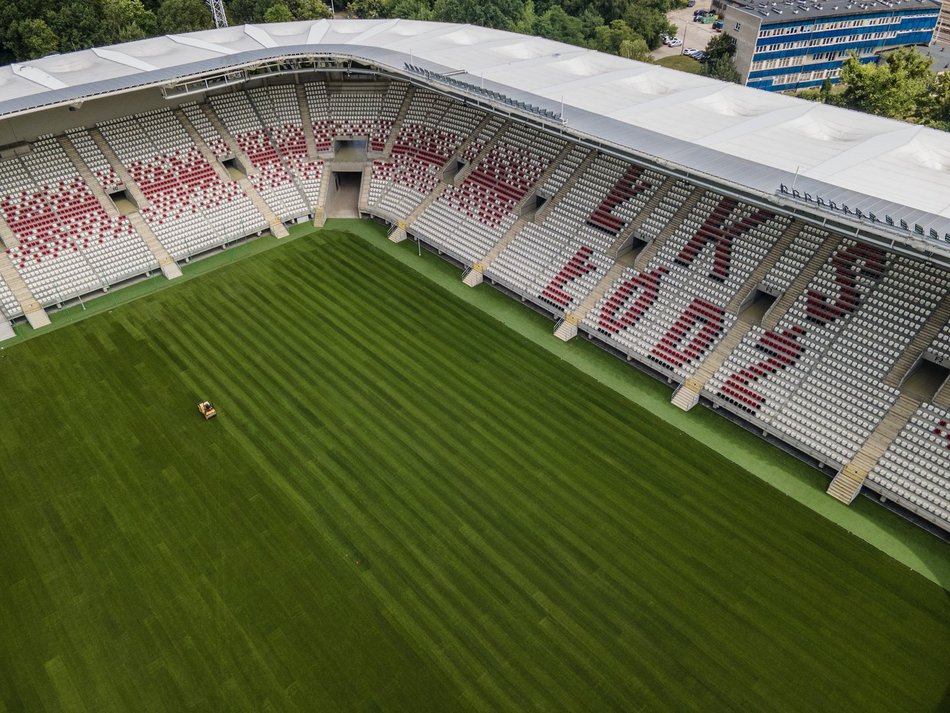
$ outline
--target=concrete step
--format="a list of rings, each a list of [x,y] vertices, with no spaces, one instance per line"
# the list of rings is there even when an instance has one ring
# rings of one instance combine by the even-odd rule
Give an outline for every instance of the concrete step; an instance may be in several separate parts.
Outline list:
[[[635,264],[636,269],[642,271],[646,266],[656,255],[659,250],[672,236],[675,232],[677,227],[684,221],[703,193],[704,189],[697,187],[690,194],[671,218],[667,225],[647,247],[643,249],[637,257]]]
[[[298,83],[295,88],[298,102],[302,128],[307,148],[307,156],[311,159],[317,159],[317,152],[313,130],[313,124],[304,86]]]
[[[208,104],[199,104],[199,106],[235,158],[241,164],[246,175],[256,175],[257,170],[249,159],[240,147],[236,140],[230,133],[222,121]]]
[[[713,351],[697,368],[693,376],[704,388],[706,383],[719,369],[732,352],[752,329],[752,324],[743,320],[737,320]]]
[[[894,387],[899,387],[921,356],[930,346],[941,330],[950,320],[950,293],[946,293],[935,310],[928,317],[915,336],[892,367],[885,379],[885,383]]]
[[[802,228],[802,224],[796,220],[792,220],[783,233],[769,251],[765,257],[756,267],[743,286],[736,293],[725,309],[736,315],[742,308],[768,273],[775,265],[791,244]]]
[[[280,239],[287,236],[289,232],[277,215],[273,211],[247,177],[242,177],[239,182],[243,189],[259,212],[265,219],[274,237]]]
[[[173,112],[203,157],[212,167],[219,178],[224,182],[231,182],[233,179],[228,171],[203,139],[185,113],[180,109],[175,109]]]
[[[6,249],[11,249],[18,246],[18,241],[5,219],[0,214],[0,239]]]
[[[16,270],[8,255],[5,251],[0,251],[0,277],[6,284],[19,304],[21,310],[33,329],[37,329],[50,324],[49,316],[35,298],[23,279]]]
[[[934,396],[932,400],[932,403],[943,408],[950,408],[950,377],[948,377],[944,383]]]
[[[113,218],[119,217],[120,213],[99,182],[92,173],[69,138],[64,135],[58,137],[58,141],[79,174],[83,179],[107,215]]]
[[[535,213],[534,220],[535,223],[541,223],[554,208],[570,193],[573,188],[584,175],[598,155],[598,151],[591,149],[585,157],[554,195]]]
[[[369,213],[369,207],[368,203],[372,177],[372,165],[370,164],[365,167],[363,171],[360,192],[358,202],[358,208],[361,213]]]
[[[901,394],[875,428],[857,454],[838,473],[827,490],[828,494],[846,504],[850,504],[857,496],[867,476],[874,468],[889,446],[903,429],[921,404],[920,398],[907,394]]]
[[[128,215],[130,223],[145,243],[156,260],[164,276],[168,279],[174,279],[182,275],[181,269],[156,236],[139,212],[135,211]]]
[[[671,400],[672,404],[684,411],[689,411],[698,404],[701,390],[701,385],[691,379],[688,379],[676,389]]]
[[[566,318],[560,322],[554,332],[554,336],[562,341],[566,342],[575,337],[578,333],[578,328],[575,320]]]
[[[573,316],[577,324],[581,324],[588,313],[593,307],[601,296],[603,296],[620,276],[627,266],[621,261],[616,261],[609,269],[577,307],[569,316]]]
[[[412,102],[414,92],[413,87],[409,86],[407,90],[402,104],[392,127],[391,132],[384,146],[383,153],[385,157],[391,156],[392,149],[402,125],[407,115]]]
[[[645,220],[662,201],[671,188],[675,183],[677,179],[672,177],[668,177],[641,210],[628,227],[631,235],[637,235]]]
[[[515,238],[528,223],[527,219],[519,217],[506,232],[498,242],[494,245],[480,262],[483,268],[487,268]]]
[[[860,491],[869,471],[858,470],[849,465],[847,465],[834,477],[826,492],[832,497],[846,505],[850,505],[856,498]]]
[[[16,335],[12,325],[9,321],[5,320],[0,320],[0,341],[2,341],[15,337]]]
[[[467,271],[463,279],[463,284],[470,287],[475,287],[483,282],[483,273],[480,265],[476,265]]]
[[[126,168],[98,129],[94,128],[89,130],[89,134],[114,170],[119,180],[137,205],[139,210],[149,206],[150,202],[128,172]]]
[[[768,331],[773,330],[781,318],[804,291],[815,275],[833,253],[840,240],[837,236],[831,235],[822,243],[780,298],[771,306],[762,319],[761,326]]]

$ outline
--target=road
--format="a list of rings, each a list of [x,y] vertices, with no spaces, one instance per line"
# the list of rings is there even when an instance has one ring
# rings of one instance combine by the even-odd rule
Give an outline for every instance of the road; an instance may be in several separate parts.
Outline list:
[[[697,6],[690,8],[682,8],[671,11],[667,16],[670,22],[676,25],[678,29],[677,36],[681,39],[685,37],[684,44],[679,47],[669,47],[662,45],[650,54],[654,59],[658,59],[679,54],[687,47],[691,47],[699,49],[704,49],[711,38],[717,34],[712,31],[712,24],[705,24],[693,22],[693,12],[698,9],[708,9],[709,3],[697,2]]]

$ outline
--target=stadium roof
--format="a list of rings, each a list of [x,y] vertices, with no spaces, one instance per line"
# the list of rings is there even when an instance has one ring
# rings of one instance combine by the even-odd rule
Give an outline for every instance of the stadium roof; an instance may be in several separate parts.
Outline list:
[[[420,81],[422,77],[406,68],[409,64],[441,75],[440,89],[478,98],[481,87],[503,94],[507,102],[486,101],[514,114],[513,102],[525,102],[551,114],[563,112],[563,128],[584,139],[647,159],[696,180],[721,183],[854,228],[946,258],[950,252],[950,178],[950,134],[926,128],[696,76],[548,40],[473,26],[401,20],[323,20],[265,25],[250,25],[159,37],[0,67],[0,117],[152,86],[168,86],[182,78],[246,67],[288,57],[325,56],[348,58]]]

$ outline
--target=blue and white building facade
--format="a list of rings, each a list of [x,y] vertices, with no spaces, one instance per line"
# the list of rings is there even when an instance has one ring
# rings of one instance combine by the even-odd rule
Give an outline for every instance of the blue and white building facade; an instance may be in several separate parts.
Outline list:
[[[881,52],[905,46],[931,44],[941,8],[938,0],[863,0],[859,3],[848,0],[784,0],[780,2],[729,2],[717,0],[712,5],[723,17],[724,31],[737,39],[737,51],[734,61],[744,83],[751,87],[773,91],[797,90],[820,86],[828,78],[833,83],[839,82],[842,65],[851,53],[856,53],[862,62],[877,62]]]

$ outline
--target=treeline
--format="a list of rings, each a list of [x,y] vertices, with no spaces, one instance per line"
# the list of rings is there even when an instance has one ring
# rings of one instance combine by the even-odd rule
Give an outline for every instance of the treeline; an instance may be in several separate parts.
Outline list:
[[[358,17],[393,17],[473,24],[537,36],[615,54],[632,59],[647,60],[650,51],[662,44],[662,34],[675,34],[676,29],[665,17],[672,8],[686,5],[686,0],[349,0],[348,10]]]
[[[672,7],[686,5],[684,0],[487,0],[337,0],[334,9],[359,18],[399,18],[467,23],[539,36],[644,61],[650,50],[660,46],[662,34],[676,34],[665,15]],[[202,0],[6,0],[0,3],[0,62],[20,61],[56,53],[124,42],[157,35],[213,28],[211,13]],[[330,16],[329,0],[227,0],[225,6],[231,24],[317,19]]]
[[[0,63],[30,59],[58,52],[62,53],[135,40],[157,35],[201,30],[214,27],[210,10],[203,0],[0,0]],[[270,0],[264,3],[253,0],[234,0],[226,3],[229,18],[236,23],[251,22],[272,22],[330,17],[330,8],[321,0]]]
[[[888,54],[878,63],[861,63],[854,55],[847,60],[842,69],[841,84],[834,88],[827,79],[821,89],[801,91],[798,96],[816,101],[944,130],[950,130],[950,74],[935,75],[932,71],[930,59],[911,48],[904,48]]]

